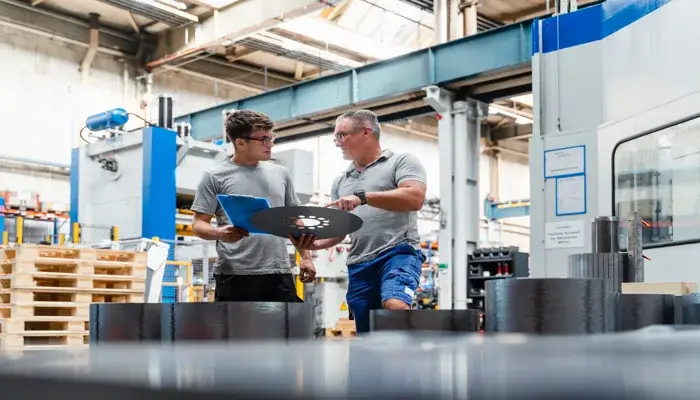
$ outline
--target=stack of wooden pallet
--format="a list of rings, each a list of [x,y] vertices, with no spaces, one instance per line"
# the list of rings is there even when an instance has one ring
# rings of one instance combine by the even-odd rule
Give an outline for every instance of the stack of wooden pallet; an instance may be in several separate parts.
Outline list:
[[[41,349],[61,347],[85,347],[89,342],[89,307],[91,303],[112,302],[144,302],[147,254],[138,252],[84,248],[73,248],[33,245],[23,245],[15,248],[0,248],[0,347],[4,349]]]

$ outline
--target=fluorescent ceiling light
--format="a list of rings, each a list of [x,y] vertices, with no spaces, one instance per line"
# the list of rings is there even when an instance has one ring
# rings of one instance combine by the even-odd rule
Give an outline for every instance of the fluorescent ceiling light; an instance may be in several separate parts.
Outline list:
[[[214,8],[220,8],[225,7],[238,1],[240,0],[198,0],[198,2],[208,5]]]
[[[171,6],[180,10],[186,10],[187,8],[186,4],[183,3],[179,1],[173,0],[157,0],[158,2]]]
[[[151,0],[100,0],[103,2],[131,12],[171,26],[178,27],[197,22],[199,20],[197,16],[190,14],[170,5],[166,5],[164,2]]]
[[[326,43],[343,48],[368,57],[378,59],[385,59],[408,53],[413,49],[403,46],[398,46],[377,40],[349,30],[324,20],[308,16],[305,16],[287,21],[279,25],[279,28]]]
[[[261,32],[261,33],[253,35],[251,37],[268,43],[283,47],[283,48],[291,51],[300,52],[327,60],[348,67],[354,68],[362,65],[361,63],[326,51],[321,50],[287,38],[268,32]]]

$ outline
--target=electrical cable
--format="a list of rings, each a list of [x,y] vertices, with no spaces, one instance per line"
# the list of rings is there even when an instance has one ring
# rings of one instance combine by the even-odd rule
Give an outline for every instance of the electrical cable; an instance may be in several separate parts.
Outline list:
[[[156,125],[148,121],[142,117],[134,113],[129,113],[127,114],[135,117],[139,119],[144,122],[147,126],[151,127]]]
[[[80,137],[84,142],[89,144],[90,142],[83,136],[83,132],[88,128],[85,126],[80,130],[79,135]]]

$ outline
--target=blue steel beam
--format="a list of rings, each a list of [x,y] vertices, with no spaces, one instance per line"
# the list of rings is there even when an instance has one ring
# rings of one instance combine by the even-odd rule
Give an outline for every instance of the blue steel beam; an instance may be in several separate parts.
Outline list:
[[[497,220],[507,218],[526,216],[530,215],[530,200],[528,199],[517,200],[498,202],[493,201],[487,197],[484,202],[484,209],[485,217],[489,220]]]
[[[353,107],[416,92],[429,85],[444,85],[469,78],[521,67],[530,64],[532,51],[532,21],[525,21],[389,59],[313,80],[299,83],[178,117],[176,122],[190,122],[194,139],[205,140],[222,137],[222,116],[224,111],[234,109],[251,109],[265,113],[277,123],[300,121],[313,116]]]

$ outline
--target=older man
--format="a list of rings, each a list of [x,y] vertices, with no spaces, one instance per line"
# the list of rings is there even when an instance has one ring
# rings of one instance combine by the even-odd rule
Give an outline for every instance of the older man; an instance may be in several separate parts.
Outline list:
[[[354,316],[358,334],[369,331],[369,312],[373,309],[410,309],[425,258],[420,249],[417,222],[417,212],[422,208],[426,191],[426,172],[418,158],[411,154],[398,154],[380,147],[381,129],[376,115],[367,109],[344,113],[337,120],[334,134],[336,146],[342,150],[343,157],[351,162],[347,169],[332,184],[332,203],[327,205],[355,213],[364,220],[362,228],[351,235],[351,246],[348,258],[349,285],[346,302]],[[328,248],[339,244],[344,238],[316,240],[312,236],[293,241],[297,248],[311,250]]]

